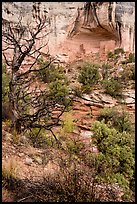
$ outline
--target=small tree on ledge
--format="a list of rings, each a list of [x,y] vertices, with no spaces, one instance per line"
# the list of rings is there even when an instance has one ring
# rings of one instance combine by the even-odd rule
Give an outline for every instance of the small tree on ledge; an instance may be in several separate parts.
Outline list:
[[[49,69],[52,62],[51,58],[44,66],[39,66],[38,60],[41,55],[41,50],[43,47],[47,47],[47,42],[38,47],[36,42],[40,43],[42,38],[43,43],[45,41],[45,37],[48,35],[47,28],[48,22],[45,15],[42,17],[38,16],[32,24],[27,22],[27,27],[23,25],[22,17],[20,16],[14,28],[11,22],[6,21],[6,28],[5,25],[5,20],[3,20],[2,34],[2,38],[3,46],[2,52],[5,62],[9,68],[11,73],[11,77],[9,85],[9,98],[10,108],[12,112],[12,118],[11,116],[12,123],[12,127],[16,129],[18,133],[19,132],[26,129],[39,128],[38,135],[42,128],[52,131],[52,127],[58,123],[60,117],[66,109],[69,103],[69,99],[67,104],[61,103],[57,106],[57,101],[51,96],[50,89],[46,83],[43,83],[39,80],[38,73],[45,69]],[[22,70],[24,62],[28,59],[32,59],[31,65],[27,64],[27,70],[26,68]],[[48,51],[47,52],[47,56],[49,56]],[[27,30],[27,36],[25,35]],[[10,58],[8,56],[10,52]],[[63,97],[67,97],[65,94]]]

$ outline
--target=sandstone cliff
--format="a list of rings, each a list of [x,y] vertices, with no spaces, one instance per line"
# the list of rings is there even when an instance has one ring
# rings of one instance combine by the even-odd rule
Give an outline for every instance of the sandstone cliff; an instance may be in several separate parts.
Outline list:
[[[85,55],[90,55],[93,53],[100,53],[100,57],[102,57],[110,50],[112,50],[116,47],[122,47],[125,51],[130,52],[134,52],[135,46],[135,2],[70,2],[6,2],[2,2],[2,19],[10,21],[14,24],[17,20],[20,13],[23,17],[24,25],[29,20],[30,22],[36,19],[38,15],[47,15],[47,19],[48,25],[47,30],[51,32],[48,36],[48,43],[50,54],[54,56],[57,55],[58,59],[62,60],[66,62]],[[46,52],[45,48],[42,53]]]

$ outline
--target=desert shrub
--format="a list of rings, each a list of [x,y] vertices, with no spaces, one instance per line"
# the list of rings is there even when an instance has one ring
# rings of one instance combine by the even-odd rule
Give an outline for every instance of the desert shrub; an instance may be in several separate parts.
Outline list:
[[[124,64],[133,63],[135,62],[135,54],[134,53],[130,53],[127,59],[124,60],[120,63]]]
[[[74,120],[72,116],[72,113],[70,112],[66,112],[63,114],[62,129],[63,133],[72,133],[75,127]]]
[[[132,132],[133,128],[132,124],[129,118],[129,114],[126,112],[119,112],[114,108],[105,108],[101,110],[99,116],[98,115],[98,120],[101,121],[103,120],[105,124],[106,124],[110,127],[112,128],[113,127],[119,131],[120,132],[126,131],[127,132]]]
[[[104,63],[102,66],[102,75],[103,79],[108,79],[108,78],[110,74],[110,69],[112,68],[111,65],[107,64],[109,63]]]
[[[114,55],[113,52],[109,51],[111,52],[108,52],[108,56],[107,54],[108,58],[113,58]]]
[[[40,78],[43,82],[48,83],[53,82],[57,80],[61,80],[65,81],[66,84],[68,80],[67,79],[67,78],[64,73],[63,67],[54,65],[52,62],[50,65],[49,61],[44,61],[42,57],[40,60],[39,58],[38,65],[39,63],[39,68],[43,70],[38,71],[40,72],[38,74],[39,80]]]
[[[48,83],[47,91],[46,92],[46,96],[48,100],[53,101],[58,104],[67,106],[67,103],[68,105],[70,101],[69,94],[69,86],[68,88],[69,82],[66,76],[65,75],[62,67],[56,67],[54,64],[49,65],[48,69],[46,68],[40,72],[42,76],[42,80],[44,76],[46,79],[44,78],[45,81],[44,82]],[[48,62],[44,62],[44,60],[43,59],[40,63],[40,67],[43,68],[45,66],[47,66]]]
[[[111,59],[115,59],[119,58],[119,54],[122,53],[120,54],[124,54],[124,52],[123,48],[117,48],[113,51],[115,52],[110,52],[112,51],[108,52],[108,56],[107,54],[109,60],[109,57]]]
[[[16,200],[22,200],[22,198],[27,197],[25,198],[30,197],[29,195],[31,194],[31,198],[26,200],[32,200],[29,202],[74,202],[85,201],[90,202],[93,198],[90,186],[90,180],[85,181],[81,178],[84,177],[84,172],[82,172],[73,170],[69,172],[67,171],[63,171],[55,176],[54,177],[46,176],[43,180],[36,183],[31,183],[31,188],[29,187],[23,188],[23,183],[22,186],[22,191],[19,193],[16,192]],[[82,185],[79,184],[81,183]]]
[[[104,120],[105,124],[106,123],[111,119],[114,117],[114,119],[117,115],[118,114],[116,109],[113,107],[111,108],[105,108],[101,110],[99,115],[97,119],[100,120],[98,121]]]
[[[112,52],[108,52],[108,56],[107,54],[108,59],[115,60],[119,58],[119,55]]]
[[[94,133],[94,138],[95,138],[94,142],[98,148],[100,153],[96,155],[96,164],[97,176],[96,178],[98,182],[118,183],[123,189],[124,195],[123,199],[128,199],[128,201],[133,193],[130,188],[131,182],[133,182],[134,178],[134,170],[135,160],[133,150],[135,148],[134,143],[134,136],[126,132],[125,131],[121,133],[117,131],[117,130],[113,128],[109,128],[102,120],[102,122],[96,121],[93,125],[92,130]]]
[[[117,117],[117,121],[115,118],[114,124],[117,129],[121,132],[126,131],[127,132],[131,132],[133,129],[132,125],[129,119],[129,116],[127,112],[123,112]]]
[[[99,67],[98,65],[89,63],[84,63],[82,67],[81,68],[80,75],[79,73],[78,80],[81,84],[82,82],[83,87],[83,91],[86,92],[86,91],[88,92],[90,91],[92,87],[90,87],[98,83],[99,78],[100,78],[98,69]]]
[[[81,88],[82,93],[86,93],[89,94],[91,92],[92,88],[88,83],[87,85],[83,85]]]
[[[57,80],[55,81],[50,83],[49,86],[49,99],[54,101],[58,104],[62,104],[68,106],[66,105],[70,103],[69,93],[69,89],[66,84],[62,81],[61,80]]]
[[[9,98],[8,99],[9,88],[10,76],[6,71],[6,66],[4,63],[2,66],[2,102],[4,103],[8,102]]]
[[[92,202],[113,201],[118,201],[116,200],[115,200],[115,196],[113,195],[115,192],[113,186],[111,188],[109,187],[104,190],[104,185],[98,185],[93,191],[91,183],[92,179],[92,171],[76,164],[75,162],[71,161],[71,168],[66,168],[62,168],[60,172],[56,173],[55,175],[51,177],[46,175],[43,180],[36,183],[32,183],[31,188],[26,185],[27,187],[22,189],[23,194],[21,193],[20,197],[23,198],[28,196],[28,198],[31,192],[31,202]],[[99,192],[99,190],[98,190],[100,186],[103,187],[103,192]],[[26,195],[23,197],[24,193]],[[109,197],[108,199],[108,195],[109,193]],[[18,199],[19,201],[19,196]]]
[[[73,88],[74,95],[81,98],[82,96],[82,90],[78,87],[74,87],[76,88]]]
[[[46,175],[43,180],[41,180],[34,185],[34,183],[33,182],[31,188],[24,189],[22,190],[31,193],[31,199],[34,202],[89,202],[93,200],[93,196],[90,184],[91,178],[91,174],[84,169],[76,169],[75,164],[72,160],[71,162],[72,166],[71,169],[69,164],[69,168],[62,168],[60,172],[55,172],[54,176]],[[30,195],[30,194],[27,193],[27,195]]]
[[[119,53],[124,54],[124,49],[122,48],[117,48],[114,50],[114,54],[118,55],[121,54]]]
[[[82,149],[83,149],[84,145],[83,143],[76,138],[75,139],[69,138],[66,140],[66,148],[69,154],[71,155],[72,153],[72,155],[75,154],[79,154]]]
[[[127,84],[129,80],[135,80],[135,65],[126,65],[121,73],[121,77],[120,75],[121,81],[123,81]]]
[[[109,60],[109,58],[112,59],[115,57],[114,53],[110,51],[110,53],[109,51],[107,56]]]
[[[71,112],[67,112],[63,114],[62,123],[62,127],[60,131],[59,138],[62,142],[63,141],[64,148],[68,151],[69,154],[78,154],[83,147],[83,145],[79,140],[79,138],[72,138],[70,133],[72,133],[74,131],[75,127],[74,120],[72,116],[72,113]]]
[[[130,53],[128,57],[127,62],[130,63],[135,62],[135,54],[134,53]]]
[[[103,86],[104,90],[105,88],[105,93],[106,93],[112,96],[113,97],[122,96],[122,86],[119,80],[118,82],[118,79],[112,78],[111,79],[107,80],[109,79],[106,79],[101,82]]]

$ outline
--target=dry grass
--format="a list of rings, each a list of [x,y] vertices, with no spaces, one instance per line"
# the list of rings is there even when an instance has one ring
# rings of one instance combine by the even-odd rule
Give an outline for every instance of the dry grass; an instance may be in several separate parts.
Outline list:
[[[14,144],[19,144],[21,136],[20,138],[20,136],[15,129],[13,130],[12,131],[12,139]]]
[[[15,159],[11,158],[9,160],[3,161],[2,166],[2,177],[9,180],[10,179],[16,179],[19,173],[19,168],[17,162],[16,163]]]

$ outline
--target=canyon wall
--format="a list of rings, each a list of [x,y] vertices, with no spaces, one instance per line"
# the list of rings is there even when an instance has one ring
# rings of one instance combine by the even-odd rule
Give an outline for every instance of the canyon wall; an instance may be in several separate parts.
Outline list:
[[[50,33],[47,37],[49,51],[50,55],[55,56],[59,59],[65,62],[71,61],[76,58],[82,57],[87,55],[89,56],[95,53],[99,53],[100,57],[102,57],[108,53],[106,52],[113,50],[114,48],[121,47],[127,52],[134,52],[135,48],[135,2],[68,2],[2,2],[2,16],[3,20],[12,22],[14,25],[18,20],[18,16],[22,15],[24,26],[28,21],[32,22],[35,21],[38,16],[47,15],[47,31]],[[42,49],[42,53],[46,53],[47,49],[46,47]]]

